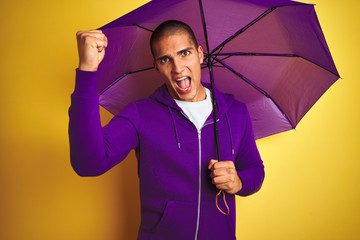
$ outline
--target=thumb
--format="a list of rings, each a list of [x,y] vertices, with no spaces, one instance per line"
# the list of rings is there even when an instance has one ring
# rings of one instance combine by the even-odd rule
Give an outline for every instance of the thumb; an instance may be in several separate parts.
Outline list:
[[[212,169],[213,165],[219,161],[217,160],[211,159],[209,163],[208,168],[209,170]]]

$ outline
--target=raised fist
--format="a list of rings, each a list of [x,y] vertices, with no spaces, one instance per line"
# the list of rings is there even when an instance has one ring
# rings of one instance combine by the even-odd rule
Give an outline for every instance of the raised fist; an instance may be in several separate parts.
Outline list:
[[[99,65],[103,59],[105,54],[105,48],[107,47],[108,43],[107,37],[103,34],[101,30],[91,30],[89,31],[79,31],[76,33],[78,49],[79,59],[79,69],[85,71],[96,71]]]

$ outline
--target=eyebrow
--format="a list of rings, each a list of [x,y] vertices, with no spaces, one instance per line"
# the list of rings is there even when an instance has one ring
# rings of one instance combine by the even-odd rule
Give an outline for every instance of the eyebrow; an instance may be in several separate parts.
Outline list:
[[[178,55],[185,51],[189,51],[195,48],[191,47],[188,47],[186,48],[185,48],[177,52],[177,56]],[[167,57],[170,58],[170,56],[168,55],[164,55],[155,59],[158,61],[162,59]]]
[[[188,51],[193,49],[193,47],[189,47],[184,49],[183,49],[177,52],[177,54],[179,54],[185,51]]]

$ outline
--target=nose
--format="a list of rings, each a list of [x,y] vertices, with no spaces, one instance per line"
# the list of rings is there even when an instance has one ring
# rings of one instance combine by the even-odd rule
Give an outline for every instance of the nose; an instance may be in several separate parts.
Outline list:
[[[184,68],[184,65],[180,59],[174,59],[173,62],[173,69],[172,67],[173,73],[174,73],[178,74],[183,72]]]

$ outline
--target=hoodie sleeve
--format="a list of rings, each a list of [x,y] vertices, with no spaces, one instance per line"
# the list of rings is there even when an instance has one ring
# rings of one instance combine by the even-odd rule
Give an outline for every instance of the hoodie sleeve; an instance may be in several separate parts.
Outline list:
[[[87,72],[76,69],[76,78],[75,89],[71,97],[71,105],[69,109],[69,132],[70,154],[71,164],[76,173],[81,176],[96,176],[101,175],[126,158],[131,149],[137,146],[138,139],[135,125],[136,123],[125,116],[116,116],[104,127],[101,126],[99,107],[99,97],[96,91],[96,85],[98,72]],[[136,112],[136,108],[133,107],[133,112]],[[136,120],[137,113],[134,118]]]
[[[240,147],[235,163],[236,168],[238,174],[242,181],[243,186],[241,190],[235,194],[242,196],[247,196],[252,194],[256,192],[261,188],[265,175],[264,166],[257,148],[252,128],[251,121],[249,114],[245,105],[245,125],[244,133],[241,142]]]

